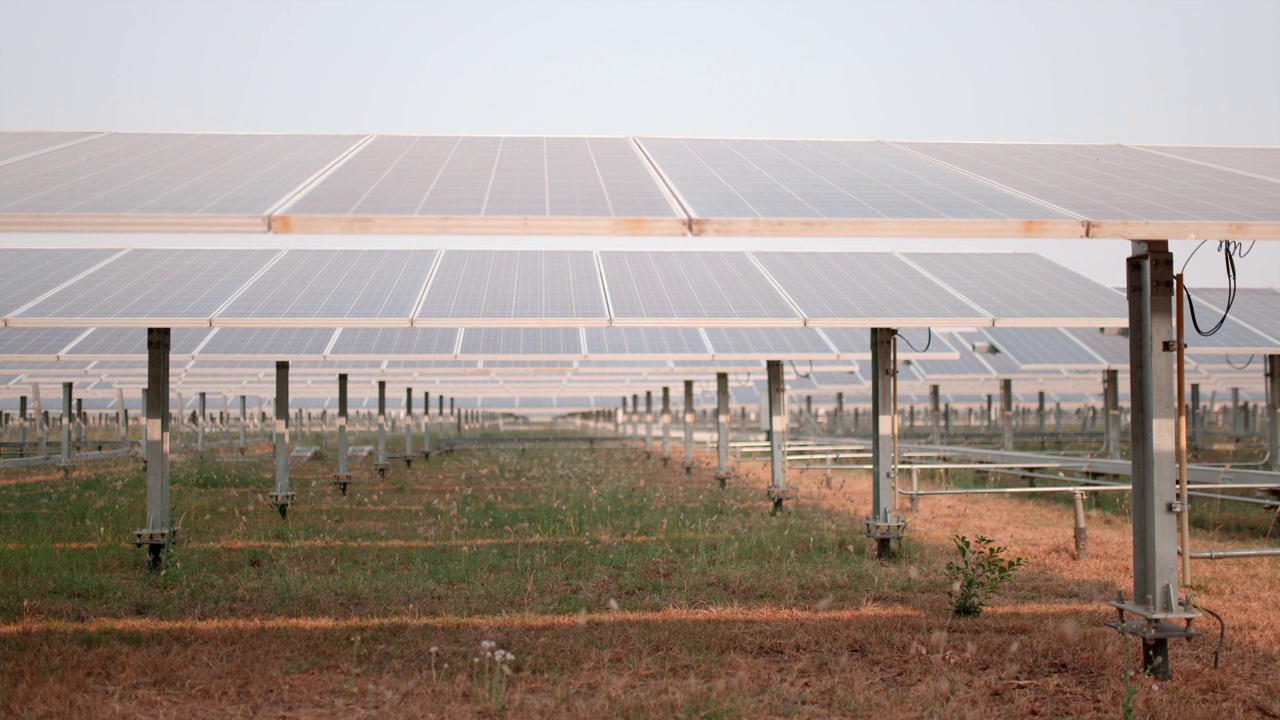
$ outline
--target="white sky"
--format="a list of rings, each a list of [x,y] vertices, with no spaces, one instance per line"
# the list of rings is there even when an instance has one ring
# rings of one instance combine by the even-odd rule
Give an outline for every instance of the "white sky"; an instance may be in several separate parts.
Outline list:
[[[1280,145],[1280,2],[798,2],[319,2],[169,2],[0,0],[0,129],[677,135]],[[1127,244],[1118,241],[676,240],[616,238],[554,241],[560,246],[596,246],[1035,251],[1109,285],[1121,285]],[[1280,242],[1269,242],[1237,264],[1243,285],[1280,285]],[[1211,243],[1197,255],[1186,273],[1191,286],[1222,285],[1222,262]],[[161,238],[9,236],[0,243],[64,242],[153,243]],[[404,239],[418,245],[531,246],[548,239]],[[1174,242],[1179,264],[1194,242]]]

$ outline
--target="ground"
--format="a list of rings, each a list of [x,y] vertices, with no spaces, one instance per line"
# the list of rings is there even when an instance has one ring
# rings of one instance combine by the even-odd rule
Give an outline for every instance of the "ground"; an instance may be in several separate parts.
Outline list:
[[[299,500],[283,523],[266,502],[271,462],[182,455],[173,465],[172,501],[182,532],[160,575],[148,575],[144,552],[125,543],[143,515],[143,478],[136,460],[83,465],[66,481],[57,471],[7,471],[0,483],[0,716],[113,718],[340,717],[1107,717],[1194,718],[1280,717],[1280,559],[1195,563],[1196,601],[1226,618],[1227,640],[1216,670],[1217,623],[1205,618],[1202,639],[1173,645],[1174,680],[1159,683],[1136,672],[1137,645],[1105,626],[1115,616],[1105,602],[1130,586],[1130,529],[1120,506],[1089,511],[1089,559],[1074,558],[1070,503],[988,496],[924,498],[898,560],[880,563],[859,531],[870,497],[866,473],[792,473],[800,497],[779,517],[770,516],[761,465],[744,465],[726,490],[718,489],[704,456],[692,476],[635,450],[529,450],[456,452],[392,468],[384,480],[361,464],[347,498],[332,489],[324,460],[294,466]],[[951,617],[945,573],[956,534],[988,536],[1029,562],[976,619]],[[1197,508],[1197,546],[1231,547],[1274,543],[1268,510],[1214,508]],[[486,640],[515,656],[496,676],[480,645]]]

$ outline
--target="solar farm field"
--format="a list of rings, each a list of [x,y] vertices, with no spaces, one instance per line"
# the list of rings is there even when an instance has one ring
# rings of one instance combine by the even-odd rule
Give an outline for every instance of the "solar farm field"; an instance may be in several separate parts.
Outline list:
[[[775,518],[762,498],[768,467],[750,463],[721,491],[704,456],[690,476],[636,449],[568,451],[545,445],[528,449],[459,451],[391,468],[384,479],[360,462],[347,497],[331,488],[329,463],[299,464],[293,472],[299,499],[283,523],[266,501],[272,470],[269,459],[245,462],[211,453],[176,455],[171,466],[173,518],[182,529],[159,575],[145,572],[146,556],[123,542],[143,512],[144,479],[135,459],[83,465],[67,480],[56,470],[5,471],[0,482],[0,710],[4,717],[855,717],[1121,717],[1130,706],[1137,717],[1272,717],[1280,715],[1280,612],[1273,603],[1280,577],[1265,563],[1197,563],[1196,601],[1229,619],[1220,669],[1213,669],[1218,627],[1206,618],[1203,638],[1179,645],[1175,681],[1163,684],[1137,673],[1137,645],[1104,625],[1113,617],[1104,602],[1130,584],[1131,534],[1127,518],[1102,506],[1089,510],[1090,554],[1083,562],[1073,557],[1071,504],[988,496],[924,498],[898,560],[882,564],[859,532],[871,491],[866,472],[798,473],[799,499]],[[1030,562],[978,618],[952,618],[946,595],[951,534],[988,535]],[[1270,511],[1196,505],[1197,543],[1238,547],[1272,529]]]

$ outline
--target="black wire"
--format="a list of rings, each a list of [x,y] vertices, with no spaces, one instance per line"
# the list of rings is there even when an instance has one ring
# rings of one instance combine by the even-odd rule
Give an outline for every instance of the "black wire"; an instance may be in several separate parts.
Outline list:
[[[1229,367],[1238,370],[1242,370],[1246,369],[1250,366],[1255,355],[1251,354],[1249,358],[1244,365],[1238,367],[1233,364],[1230,359],[1229,355],[1224,355],[1224,358]]]
[[[1184,283],[1183,288],[1193,327],[1200,336],[1207,337],[1214,335],[1221,329],[1231,310],[1235,300],[1237,284],[1234,254],[1241,244],[1233,241],[1219,241],[1218,249],[1223,253],[1227,279],[1227,298],[1222,316],[1208,331],[1204,330],[1199,325],[1190,288]]]
[[[1217,620],[1220,626],[1220,636],[1215,650],[1214,661],[1214,670],[1219,668],[1221,654],[1225,643],[1225,623],[1222,617],[1217,613],[1196,603],[1193,603],[1194,607],[1207,613]]]
[[[811,377],[813,370],[813,362],[809,361],[809,374],[802,374],[797,370],[795,366],[794,361],[789,361],[794,374],[798,378],[803,379],[807,379]]]
[[[895,330],[895,336],[900,338],[915,352],[921,354],[926,353],[931,346],[932,340],[932,332],[931,328],[928,328],[928,333],[926,345],[922,350],[914,347],[906,337],[902,335],[899,331]]]

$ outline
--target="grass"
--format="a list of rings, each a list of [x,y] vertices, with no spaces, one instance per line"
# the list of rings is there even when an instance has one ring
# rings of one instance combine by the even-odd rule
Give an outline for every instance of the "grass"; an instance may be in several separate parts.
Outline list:
[[[1050,502],[985,497],[925,499],[898,563],[877,563],[858,534],[868,495],[865,474],[842,474],[830,491],[819,473],[792,473],[802,497],[781,517],[770,517],[761,476],[752,468],[722,492],[703,465],[691,477],[633,451],[532,449],[448,453],[407,468],[397,461],[382,480],[363,462],[345,499],[329,486],[329,466],[319,462],[294,466],[299,502],[282,523],[267,503],[271,461],[230,462],[215,454],[177,456],[172,466],[172,506],[183,529],[159,576],[145,573],[145,554],[126,542],[143,514],[144,482],[136,461],[85,464],[66,482],[57,474],[32,482],[36,470],[0,476],[0,715],[16,717],[251,717],[255,716],[838,717],[872,714],[894,717],[1119,717],[1125,700],[1124,665],[1136,650],[1105,627],[1107,599],[1125,582],[1128,526],[1120,516],[1091,512],[1091,560],[1081,564],[1069,559],[1070,509]],[[1132,700],[1140,717],[1200,717],[1279,713],[1280,682],[1266,668],[1280,663],[1280,615],[1264,600],[1280,583],[1263,565],[1212,565],[1198,600],[1228,614],[1234,642],[1227,672],[1208,671],[1211,642],[1175,647],[1175,683],[1138,685]],[[979,619],[950,618],[944,571],[952,532],[986,533],[1032,562]],[[502,710],[477,695],[470,665],[485,639],[516,654]],[[1236,572],[1252,573],[1249,599],[1229,591]]]

